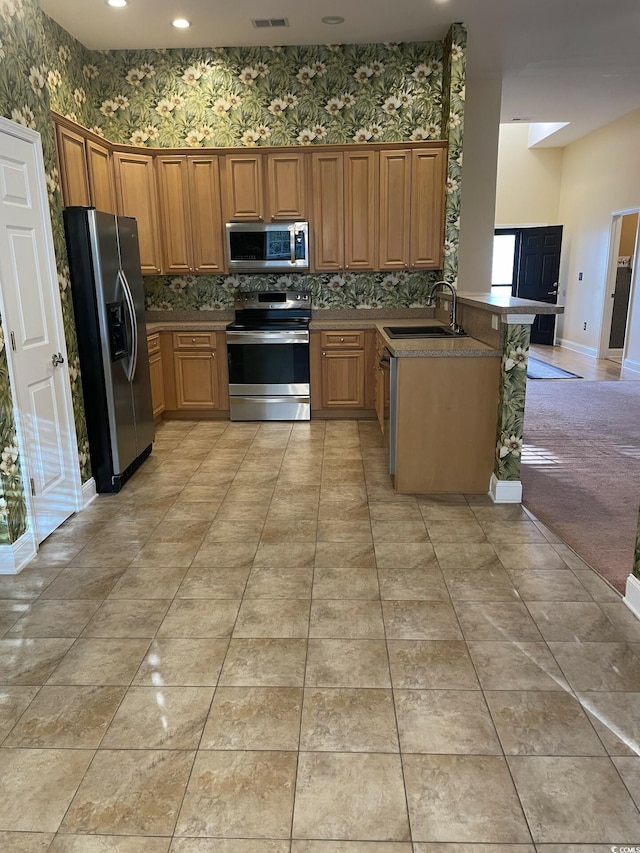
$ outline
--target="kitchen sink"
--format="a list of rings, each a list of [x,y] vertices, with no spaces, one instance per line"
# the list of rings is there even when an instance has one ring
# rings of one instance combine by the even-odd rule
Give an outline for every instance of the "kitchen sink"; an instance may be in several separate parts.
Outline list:
[[[464,337],[468,334],[462,330],[455,332],[448,326],[393,326],[391,327],[383,327],[383,331],[391,338],[431,338],[454,337]]]

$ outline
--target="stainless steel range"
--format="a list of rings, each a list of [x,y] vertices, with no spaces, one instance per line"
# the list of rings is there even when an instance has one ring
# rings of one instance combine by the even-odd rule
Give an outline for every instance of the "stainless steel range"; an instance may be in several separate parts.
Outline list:
[[[311,315],[311,298],[309,293],[285,291],[281,292],[250,292],[239,294],[235,301],[235,321],[227,327],[226,337],[228,353],[230,402],[230,417],[232,421],[295,420],[310,420],[309,326]]]

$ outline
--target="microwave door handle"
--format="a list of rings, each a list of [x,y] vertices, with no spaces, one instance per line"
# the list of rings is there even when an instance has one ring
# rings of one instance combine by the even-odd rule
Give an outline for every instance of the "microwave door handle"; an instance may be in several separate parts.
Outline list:
[[[291,225],[289,231],[290,229],[290,240],[291,256],[290,261],[293,266],[296,261],[296,252],[295,241],[296,235],[295,226]]]

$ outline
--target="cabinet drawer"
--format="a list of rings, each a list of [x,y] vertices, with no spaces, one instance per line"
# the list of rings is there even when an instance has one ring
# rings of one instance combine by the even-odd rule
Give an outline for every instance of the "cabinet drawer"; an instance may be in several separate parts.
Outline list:
[[[147,347],[149,356],[154,354],[160,352],[160,342],[159,333],[155,333],[147,336]]]
[[[200,349],[215,349],[216,343],[216,336],[215,332],[179,332],[173,334],[173,344],[174,350],[189,349],[189,350]]]
[[[324,349],[338,348],[347,349],[361,349],[364,347],[365,331],[335,331],[330,332],[324,331],[321,334],[321,344]]]

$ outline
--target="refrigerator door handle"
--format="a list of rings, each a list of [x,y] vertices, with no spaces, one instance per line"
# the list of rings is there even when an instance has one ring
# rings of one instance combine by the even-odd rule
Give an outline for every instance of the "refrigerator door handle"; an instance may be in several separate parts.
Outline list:
[[[138,352],[138,334],[135,310],[133,298],[129,284],[122,269],[117,272],[123,288],[132,331],[132,350],[129,361],[129,367],[126,374],[129,382],[132,382],[134,376],[136,371]]]

